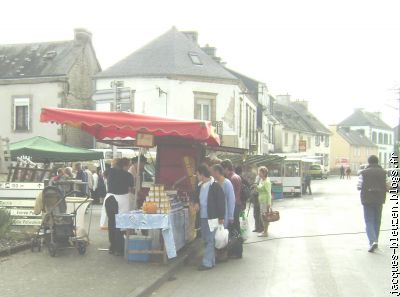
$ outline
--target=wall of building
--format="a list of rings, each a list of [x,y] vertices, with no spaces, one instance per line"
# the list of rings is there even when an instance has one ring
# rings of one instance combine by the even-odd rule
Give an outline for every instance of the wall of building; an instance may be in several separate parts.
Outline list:
[[[365,135],[373,142],[378,146],[377,156],[379,157],[382,166],[386,168],[389,167],[389,163],[390,155],[393,151],[393,146],[395,139],[393,130],[389,130],[377,128],[366,126],[353,126],[349,128],[352,130],[364,130]],[[388,141],[386,145],[383,141],[381,143],[379,140],[379,134],[383,135],[384,140],[384,135],[388,135],[387,136]],[[375,141],[373,138],[374,132],[377,136]]]
[[[162,78],[129,78],[125,79],[116,79],[124,81],[124,87],[128,87],[134,90],[134,108],[133,112],[142,113],[159,116],[165,116],[186,119],[194,119],[194,92],[209,93],[216,94],[216,121],[223,121],[223,145],[239,147],[247,147],[249,142],[245,136],[245,130],[246,124],[245,119],[246,103],[255,111],[257,106],[245,96],[241,95],[241,91],[238,85],[228,84],[181,80]],[[96,79],[96,90],[110,89],[110,84],[115,79]],[[241,98],[243,98],[242,117],[239,116]],[[160,94],[158,88],[167,93]]]
[[[64,82],[49,82],[47,83],[14,84],[0,85],[0,98],[2,105],[0,109],[0,116],[2,123],[0,126],[0,136],[10,138],[11,142],[19,141],[25,139],[36,136],[42,136],[55,141],[61,141],[61,133],[60,126],[54,124],[40,123],[40,117],[41,109],[44,107],[59,107],[61,104],[61,100]],[[31,126],[29,131],[14,131],[13,108],[13,97],[30,97],[30,122]]]
[[[330,169],[333,173],[334,172],[338,170],[335,166],[336,160],[339,158],[346,158],[350,159],[351,153],[351,148],[347,141],[344,140],[341,136],[336,133],[336,127],[331,127],[331,132],[334,134],[331,136],[330,157]]]

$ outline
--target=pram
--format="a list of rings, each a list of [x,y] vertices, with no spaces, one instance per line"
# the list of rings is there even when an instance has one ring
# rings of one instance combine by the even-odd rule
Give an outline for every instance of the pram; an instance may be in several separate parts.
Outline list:
[[[75,191],[71,192],[64,196],[59,188],[52,186],[47,186],[42,192],[43,215],[41,225],[31,242],[31,251],[34,252],[36,250],[41,251],[42,245],[46,245],[50,255],[53,257],[56,255],[58,249],[63,248],[76,248],[81,256],[85,254],[88,243],[88,235],[78,236],[76,222],[77,211],[83,204],[91,201],[88,196],[79,204],[72,213],[67,213],[66,197],[78,196],[82,193]]]

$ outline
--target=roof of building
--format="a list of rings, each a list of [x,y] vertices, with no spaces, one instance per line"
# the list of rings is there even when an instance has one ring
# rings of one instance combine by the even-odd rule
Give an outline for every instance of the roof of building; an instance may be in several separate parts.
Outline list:
[[[273,112],[274,117],[287,129],[301,132],[312,133],[331,134],[330,130],[323,125],[317,118],[304,107],[299,104],[293,102],[288,105],[274,103]]]
[[[260,84],[264,84],[264,83],[249,77],[226,67],[224,68],[227,70],[235,76],[240,79],[253,96],[256,98],[258,97],[259,85]]]
[[[383,121],[378,114],[370,112],[365,111],[361,109],[356,109],[353,113],[353,114],[348,117],[340,123],[339,122],[339,126],[345,127],[358,126],[369,126],[371,127],[392,130],[392,128]]]
[[[358,146],[372,147],[376,147],[376,145],[368,138],[364,135],[362,134],[358,131],[351,130],[347,130],[343,128],[338,128],[337,132],[343,139],[351,145]]]
[[[75,46],[75,42],[73,40],[69,41],[48,42],[21,44],[0,45],[0,79],[13,79],[39,77],[65,76],[69,71],[75,62],[80,52],[80,47]]]
[[[174,27],[146,45],[104,71],[96,76],[100,78],[123,77],[135,77],[148,76],[153,77],[176,76],[184,76],[206,78],[212,78],[237,81],[238,79],[224,68],[221,64],[217,62],[200,48],[199,45]],[[195,63],[193,59],[196,59]]]

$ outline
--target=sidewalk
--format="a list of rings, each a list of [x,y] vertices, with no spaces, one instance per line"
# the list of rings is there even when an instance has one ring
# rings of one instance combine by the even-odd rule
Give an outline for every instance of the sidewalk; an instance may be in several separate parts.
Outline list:
[[[160,263],[128,263],[124,258],[111,255],[106,251],[99,251],[98,248],[108,248],[108,237],[106,232],[99,230],[100,207],[94,205],[91,235],[90,233],[91,242],[84,256],[80,256],[76,249],[61,250],[55,258],[50,257],[46,249],[39,253],[33,253],[26,251],[13,255],[7,258],[0,258],[0,288],[1,296],[7,297],[58,296],[85,296],[107,297],[140,296],[148,290],[152,289],[170,277],[183,263],[190,248],[183,252],[177,259],[171,260],[167,266]]]

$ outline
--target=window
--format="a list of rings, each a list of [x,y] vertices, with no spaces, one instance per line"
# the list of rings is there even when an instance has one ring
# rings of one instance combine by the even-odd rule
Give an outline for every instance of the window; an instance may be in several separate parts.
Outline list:
[[[295,146],[297,146],[297,134],[293,134],[293,141],[292,145]]]
[[[315,137],[315,144],[316,146],[320,146],[320,137],[321,136],[317,135]]]
[[[379,133],[378,139],[378,143],[381,144],[383,144],[383,134],[381,133]]]
[[[288,139],[289,137],[288,132],[285,132],[284,137],[284,142],[285,146],[288,146]]]
[[[307,148],[310,149],[311,149],[311,138],[312,140],[311,136],[308,136],[307,141]]]
[[[326,136],[325,139],[325,147],[329,147],[329,136]]]
[[[377,143],[377,134],[374,130],[374,132],[372,132],[372,142]]]
[[[216,94],[206,93],[194,92],[194,118],[199,120],[214,121],[216,120],[216,110],[215,106],[216,102]]]
[[[392,145],[393,144],[392,141],[392,136],[390,133],[389,138],[389,144]]]
[[[196,103],[196,111],[195,118],[197,119],[209,121],[211,120],[211,100],[208,100],[205,99],[201,100],[197,100]]]
[[[203,65],[203,64],[198,54],[193,52],[191,52],[190,51],[189,56],[193,64],[198,65]]]
[[[30,129],[30,98],[14,98],[14,130],[17,131],[29,131]]]
[[[384,136],[384,144],[388,144],[388,134],[385,133]]]

